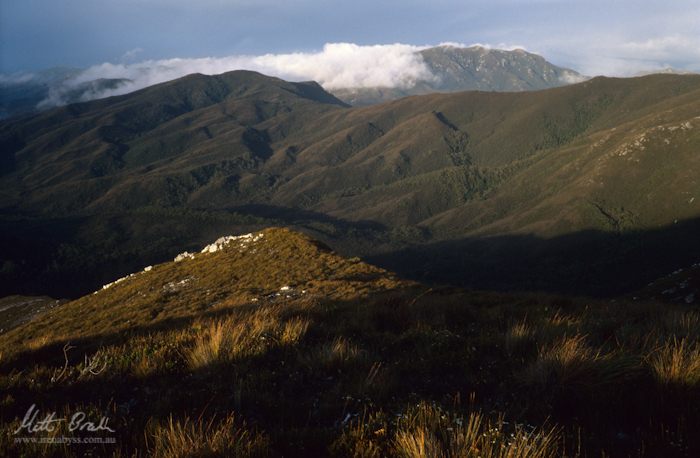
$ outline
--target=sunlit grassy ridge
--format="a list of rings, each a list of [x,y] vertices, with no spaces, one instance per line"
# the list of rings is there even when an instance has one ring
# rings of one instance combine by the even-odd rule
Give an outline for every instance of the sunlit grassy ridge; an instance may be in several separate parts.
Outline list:
[[[257,241],[241,244],[235,241],[226,249],[211,253],[197,253],[194,258],[154,266],[148,271],[139,272],[106,288],[67,304],[35,321],[31,327],[18,329],[4,336],[10,347],[23,344],[35,345],[37,340],[43,342],[114,333],[137,326],[152,325],[219,311],[235,306],[291,296],[321,297],[331,299],[366,294],[371,291],[393,288],[402,283],[386,271],[361,262],[357,259],[344,260],[323,245],[301,234],[293,233],[286,229],[269,229],[261,232],[262,237]],[[284,287],[289,287],[288,291],[280,291]]]
[[[698,344],[700,314],[696,307],[633,302],[604,302],[539,295],[511,295],[426,287],[396,279],[389,273],[357,261],[343,259],[307,237],[282,229],[269,229],[255,241],[241,243],[235,240],[222,250],[156,266],[101,291],[56,308],[0,336],[0,455],[19,456],[111,455],[122,456],[402,456],[413,457],[696,456],[700,449],[696,431],[700,423],[700,348]],[[72,446],[15,444],[13,432],[31,404],[64,417],[80,409],[93,416],[108,415],[117,440],[116,446]]]

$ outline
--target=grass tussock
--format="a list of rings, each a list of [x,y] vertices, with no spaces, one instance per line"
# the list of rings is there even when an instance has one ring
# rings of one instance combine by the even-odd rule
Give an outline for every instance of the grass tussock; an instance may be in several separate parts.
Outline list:
[[[690,342],[684,338],[679,340],[675,339],[668,341],[654,352],[649,358],[649,362],[656,380],[665,385],[674,385],[692,387],[697,385],[700,381],[700,347],[697,342]]]
[[[189,360],[193,368],[205,367],[218,362],[225,357],[230,349],[228,347],[232,339],[231,333],[233,329],[228,322],[217,321],[211,323],[205,331],[198,337],[196,342],[189,355]]]
[[[686,338],[689,340],[697,341],[700,337],[700,315],[691,311],[673,311],[664,316],[663,323],[667,334],[681,338]]]
[[[505,348],[509,355],[512,355],[517,353],[524,349],[528,344],[533,342],[534,335],[534,331],[530,325],[524,320],[511,324],[505,334]]]
[[[336,337],[333,341],[320,346],[312,355],[309,362],[313,364],[318,364],[324,367],[333,368],[346,364],[364,356],[364,354],[360,348],[344,337]]]
[[[525,371],[524,380],[529,384],[544,386],[556,386],[568,389],[597,389],[637,375],[639,369],[639,365],[635,358],[626,357],[618,353],[603,353],[600,348],[594,349],[588,344],[586,335],[576,335],[571,337],[566,336],[552,343],[541,348],[536,359]]]
[[[594,378],[595,374],[591,373],[595,363],[601,359],[600,353],[595,352],[587,345],[585,336],[578,335],[571,337],[565,337],[540,349],[537,359],[529,368],[526,374],[526,380],[532,383],[545,385],[555,383],[565,384]]]
[[[551,458],[561,456],[561,445],[563,438],[556,428],[538,428],[521,425],[512,425],[499,418],[492,421],[480,412],[471,412],[466,417],[445,410],[434,405],[421,403],[399,416],[397,420],[390,420],[376,415],[348,427],[343,436],[334,446],[338,455],[362,457],[445,458],[477,457],[484,458]]]
[[[300,338],[308,325],[301,322],[299,320],[283,323],[279,309],[274,307],[268,307],[255,312],[244,321],[232,317],[222,320],[215,320],[196,327],[198,334],[194,345],[189,352],[189,361],[192,368],[197,369],[253,355],[282,342]]]
[[[164,425],[157,425],[151,434],[149,454],[155,458],[214,457],[265,457],[270,455],[268,439],[263,435],[255,431],[250,430],[245,424],[238,424],[232,415],[219,422],[198,420],[194,421],[188,418],[182,421],[174,420],[171,416]]]
[[[292,346],[298,344],[300,340],[304,337],[310,325],[310,321],[298,317],[294,317],[285,323],[281,335],[281,343],[285,345],[290,345]]]

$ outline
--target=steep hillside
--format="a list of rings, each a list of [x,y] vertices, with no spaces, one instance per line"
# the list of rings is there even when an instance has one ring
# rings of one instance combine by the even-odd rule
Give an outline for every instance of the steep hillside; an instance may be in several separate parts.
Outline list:
[[[173,261],[147,267],[76,300],[42,312],[32,320],[0,334],[0,456],[399,456],[469,456],[476,450],[488,457],[698,456],[700,349],[697,344],[700,315],[696,307],[620,301],[611,303],[540,295],[508,295],[421,286],[355,259],[344,259],[310,237],[284,229],[270,229],[221,238],[193,254],[172,252]],[[56,427],[48,432],[21,426],[28,410],[57,420],[79,415],[110,430],[69,429],[68,422],[50,423]]]
[[[223,232],[281,225],[304,228],[348,254],[373,255],[373,261],[431,280],[491,287],[498,276],[506,278],[500,287],[568,290],[597,295],[637,288],[665,272],[699,259],[700,244],[691,234],[698,216],[697,149],[700,142],[700,76],[660,75],[628,79],[597,78],[580,84],[538,92],[508,93],[469,92],[411,97],[365,108],[349,108],[313,83],[290,83],[249,72],[234,72],[214,77],[194,75],[127,95],[58,109],[32,118],[0,124],[3,253],[2,275],[6,285],[42,277],[52,285],[64,282],[69,272],[89,271],[91,277],[69,294],[134,269],[137,265],[163,260],[169,246],[189,248]],[[478,267],[490,264],[499,269],[511,252],[523,254],[516,264],[535,264],[542,251],[556,253],[528,280]],[[583,263],[568,267],[571,278],[556,280],[568,258],[583,246],[600,268]],[[618,262],[639,257],[651,253],[642,269]],[[629,278],[622,283],[609,273],[629,270]],[[684,249],[664,252],[667,243],[682,244]],[[513,251],[511,241],[524,240]],[[418,254],[409,246],[421,243]]]

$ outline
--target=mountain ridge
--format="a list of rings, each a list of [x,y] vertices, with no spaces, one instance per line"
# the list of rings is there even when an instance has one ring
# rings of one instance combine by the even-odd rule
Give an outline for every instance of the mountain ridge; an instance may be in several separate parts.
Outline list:
[[[118,259],[119,273],[129,272],[126,250],[148,245],[146,263],[163,257],[169,244],[187,248],[219,233],[278,225],[305,228],[348,254],[377,256],[422,243],[531,233],[537,237],[553,237],[585,231],[617,234],[652,230],[697,217],[696,182],[688,173],[696,167],[699,76],[659,75],[629,79],[597,78],[578,84],[537,92],[504,93],[470,92],[414,96],[380,105],[350,108],[314,84],[290,83],[249,72],[233,72],[223,77],[193,76],[122,96],[57,109],[30,118],[0,122],[0,141],[3,145],[0,205],[5,216],[1,228],[7,243],[3,269],[9,286],[29,265],[41,272],[58,259],[60,267],[84,259],[86,250],[98,254],[94,260]],[[28,255],[34,242],[26,232],[46,241],[48,252]],[[650,179],[655,185],[645,199],[638,199]],[[104,283],[106,268],[93,266]],[[180,235],[167,230],[167,223],[178,227]],[[48,221],[62,228],[52,235]],[[689,261],[679,252],[678,266]],[[690,240],[688,257],[697,247]]]
[[[418,80],[411,87],[399,88],[344,88],[331,91],[338,97],[355,106],[371,105],[412,95],[423,95],[431,93],[447,93],[473,90],[507,92],[514,92],[547,89],[584,81],[588,78],[570,69],[556,66],[548,62],[541,56],[519,49],[510,50],[492,49],[481,46],[461,47],[449,45],[426,48],[417,52],[435,80]]]
[[[366,105],[411,95],[435,92],[450,92],[475,89],[504,91],[515,90],[536,90],[578,81],[582,77],[572,70],[554,66],[539,56],[521,50],[509,51],[477,47],[438,46],[415,52],[418,58],[434,76],[430,81],[416,81],[411,87],[397,88],[342,88],[332,91],[346,101]],[[104,98],[104,94],[111,94],[122,86],[134,82],[126,77],[118,77],[87,79],[81,76],[82,69],[65,68],[54,68],[31,74],[19,75],[0,75],[0,119],[29,114],[56,106]]]

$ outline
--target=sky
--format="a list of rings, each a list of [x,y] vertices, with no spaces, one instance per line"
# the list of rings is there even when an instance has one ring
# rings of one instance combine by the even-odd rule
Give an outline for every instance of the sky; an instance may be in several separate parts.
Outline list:
[[[550,62],[590,75],[628,76],[669,67],[700,72],[700,0],[460,0],[371,0],[338,1],[323,0],[0,0],[0,74],[19,76],[42,69],[58,66],[87,68],[91,77],[141,77],[145,83],[196,71],[207,73],[221,72],[246,66],[290,79],[315,79],[330,87],[359,81],[367,86],[388,77],[393,85],[407,84],[424,70],[409,56],[415,49],[447,42],[469,45],[478,43],[501,48],[521,47],[544,56]],[[373,67],[383,68],[384,74],[371,75]]]

